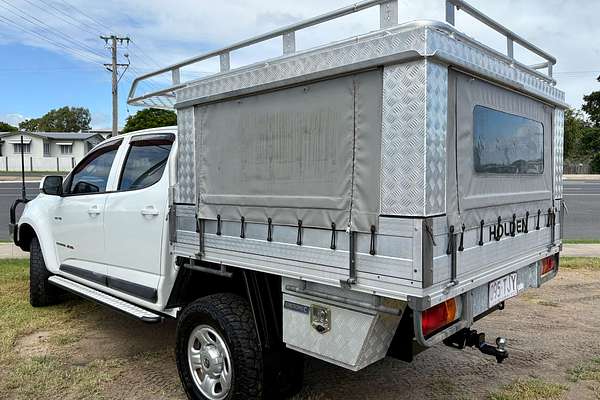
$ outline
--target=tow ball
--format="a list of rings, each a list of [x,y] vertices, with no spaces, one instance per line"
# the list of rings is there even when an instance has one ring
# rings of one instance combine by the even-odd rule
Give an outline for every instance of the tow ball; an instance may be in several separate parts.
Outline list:
[[[502,363],[509,356],[506,347],[507,339],[499,336],[496,340],[496,346],[487,343],[485,339],[485,333],[479,333],[475,330],[465,328],[444,340],[445,345],[458,349],[463,349],[466,347],[475,347],[484,354],[494,356],[498,363]]]

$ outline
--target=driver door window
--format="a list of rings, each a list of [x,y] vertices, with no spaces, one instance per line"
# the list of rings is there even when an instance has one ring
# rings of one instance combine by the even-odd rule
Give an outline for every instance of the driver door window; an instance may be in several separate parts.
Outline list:
[[[109,176],[112,165],[121,141],[98,149],[80,164],[76,168],[71,176],[66,188],[65,193],[70,194],[102,193],[106,191]]]

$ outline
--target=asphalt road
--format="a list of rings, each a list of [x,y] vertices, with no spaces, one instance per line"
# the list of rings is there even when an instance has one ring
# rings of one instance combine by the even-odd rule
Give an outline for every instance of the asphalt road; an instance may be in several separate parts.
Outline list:
[[[8,231],[9,217],[9,210],[15,199],[20,198],[21,196],[21,182],[10,182],[0,181],[0,240],[3,241],[10,240]],[[39,182],[26,182],[27,197],[31,199],[36,196],[39,190]],[[22,210],[22,206],[19,207],[18,211]]]
[[[563,234],[566,239],[600,239],[600,180],[564,180],[564,198],[567,209],[567,213],[565,217],[565,226],[563,229]]]
[[[565,218],[564,237],[567,239],[600,239],[600,180],[565,180],[564,184],[565,202],[568,208],[568,212]],[[9,209],[15,199],[20,197],[21,187],[20,182],[0,182],[0,240],[9,240],[8,228],[9,218]],[[37,194],[39,183],[35,182],[28,182],[26,185],[29,198]]]

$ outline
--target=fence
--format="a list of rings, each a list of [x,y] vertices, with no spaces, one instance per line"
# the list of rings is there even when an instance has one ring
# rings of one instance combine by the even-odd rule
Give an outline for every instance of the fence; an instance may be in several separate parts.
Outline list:
[[[565,174],[590,174],[592,173],[590,164],[586,162],[585,163],[577,162],[566,162],[564,163],[563,172]]]
[[[68,172],[76,165],[79,160],[76,160],[75,157],[42,157],[24,156],[24,169],[28,172]],[[22,165],[20,156],[2,156],[0,159],[0,171],[11,172],[21,171]]]

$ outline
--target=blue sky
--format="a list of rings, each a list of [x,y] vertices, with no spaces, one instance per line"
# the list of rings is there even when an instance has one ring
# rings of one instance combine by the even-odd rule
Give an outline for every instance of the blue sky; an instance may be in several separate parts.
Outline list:
[[[135,75],[305,18],[349,4],[352,0],[229,0],[225,2],[202,0],[129,0],[125,2],[113,0],[0,0],[0,85],[3,94],[0,98],[0,121],[16,123],[25,118],[38,117],[51,109],[66,105],[88,107],[92,114],[92,125],[96,128],[108,128],[111,123],[110,73],[102,67],[102,63],[109,62],[110,54],[98,36],[112,32],[133,37],[135,45],[121,51],[121,62],[125,53],[129,53],[134,69],[126,73],[120,84],[120,120],[122,124],[129,113],[134,113],[138,109],[126,106],[126,94]],[[579,108],[583,95],[600,88],[595,79],[600,73],[600,26],[596,20],[600,12],[600,1],[572,0],[568,2],[553,0],[504,1],[472,0],[473,5],[557,57],[556,76],[560,88],[566,91],[568,103]],[[376,29],[378,12],[373,9],[320,28],[310,28],[297,35],[300,49],[333,40]],[[400,22],[420,18],[443,18],[443,0],[400,0]],[[499,50],[504,50],[505,40],[459,12],[457,16],[457,28]],[[269,43],[233,54],[232,65],[239,65],[278,54],[281,42],[273,40]],[[197,77],[217,69],[215,60],[206,63],[190,73]],[[520,49],[515,53],[526,62],[538,62]],[[155,80],[156,87],[165,83]]]
[[[5,95],[0,97],[0,115],[16,114],[14,118],[18,119],[17,115],[22,115],[28,117],[42,115],[52,108],[58,108],[65,105],[76,106],[82,106],[90,109],[93,115],[94,124],[98,126],[110,126],[111,100],[110,73],[92,65],[84,64],[68,56],[41,48],[33,47],[14,43],[0,46],[0,54],[10,54],[12,57],[2,57],[3,61],[0,67],[0,79],[2,90]],[[120,95],[120,101],[125,105],[127,85],[123,85]],[[125,116],[125,107],[121,107],[121,113]]]

